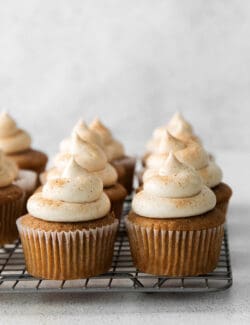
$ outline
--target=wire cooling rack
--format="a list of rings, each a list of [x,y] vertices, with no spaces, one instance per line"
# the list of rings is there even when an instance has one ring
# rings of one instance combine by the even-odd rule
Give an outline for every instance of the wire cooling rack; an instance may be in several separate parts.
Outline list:
[[[227,230],[225,233],[221,249],[220,259],[216,268],[213,272],[202,276],[182,277],[159,277],[146,274],[139,272],[133,265],[130,252],[128,239],[126,233],[123,221],[122,220],[115,246],[112,266],[109,272],[100,276],[77,280],[63,281],[45,280],[34,278],[27,273],[25,265],[22,247],[19,241],[13,244],[0,247],[0,293],[7,293],[14,292],[18,293],[65,292],[155,292],[210,292],[228,289],[232,284],[232,274],[231,269]],[[128,199],[124,205],[123,215],[127,214],[130,208],[131,200]]]

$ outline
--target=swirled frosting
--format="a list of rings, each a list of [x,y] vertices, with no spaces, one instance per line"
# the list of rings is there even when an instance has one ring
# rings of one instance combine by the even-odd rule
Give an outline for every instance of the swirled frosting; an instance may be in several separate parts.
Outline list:
[[[190,123],[188,123],[180,113],[176,113],[171,119],[167,125],[161,126],[155,129],[153,132],[152,138],[147,142],[146,146],[147,152],[149,152],[153,153],[157,150],[163,135],[167,131],[176,138],[178,139],[185,140],[191,140],[195,142],[201,143],[200,139],[193,133],[193,129]]]
[[[72,142],[71,153],[59,153],[55,158],[55,165],[56,169],[51,170],[51,172],[48,172],[47,177],[49,179],[57,177],[59,173],[65,168],[72,155],[74,156],[77,163],[83,168],[93,173],[97,176],[100,177],[103,182],[104,187],[113,186],[117,181],[118,176],[116,170],[107,162],[107,158],[105,154],[101,148],[93,143],[89,143],[83,140],[75,133]]]
[[[38,192],[32,195],[28,201],[27,207],[28,211],[32,216],[49,221],[60,222],[77,222],[94,220],[104,217],[110,210],[110,202],[107,196],[103,191],[103,185],[101,179],[86,170],[83,170],[76,162],[72,157],[60,178],[50,179],[43,187],[42,192]]]
[[[77,123],[73,129],[71,137],[64,139],[60,144],[60,152],[70,152],[72,137],[76,134],[83,140],[87,142],[93,143],[101,147],[102,148],[104,148],[104,144],[103,144],[101,136],[97,133],[89,128],[85,122],[81,119],[77,122]]]
[[[216,161],[210,159],[208,154],[202,146],[196,142],[190,141],[183,141],[176,138],[167,133],[162,139],[157,152],[150,155],[146,162],[147,169],[143,176],[143,183],[150,177],[158,173],[158,171],[161,167],[165,160],[168,156],[170,151],[173,151],[178,159],[182,162],[191,166],[196,169],[202,178],[205,184],[209,187],[213,187],[217,185],[221,182],[222,178],[222,172],[219,166],[214,162]]]
[[[15,163],[8,159],[0,149],[0,188],[8,186],[12,184],[12,183],[16,178],[18,173],[18,169]]]
[[[201,178],[194,168],[184,164],[179,161],[172,152],[171,152],[157,174],[152,176],[146,180],[142,191],[136,194],[132,202],[132,210],[141,216],[153,218],[177,218],[195,216],[205,213],[213,209],[216,204],[216,199],[215,195],[203,182]]]
[[[181,113],[177,112],[178,113],[175,113],[169,122],[167,126],[168,131],[172,134],[177,138],[179,139],[190,140],[200,143],[201,143],[200,139],[194,134],[193,129],[190,123],[188,123]]]
[[[0,115],[0,149],[4,151],[7,154],[9,154],[21,152],[26,150],[30,148],[31,142],[31,138],[27,132],[21,129],[17,128],[15,121],[12,118],[8,113],[4,112],[3,111]]]
[[[108,128],[98,119],[96,119],[89,125],[90,129],[98,134],[102,139],[104,145],[104,149],[108,159],[108,161],[110,161],[121,158],[125,155],[124,147],[123,146],[120,142],[113,138],[112,134]]]

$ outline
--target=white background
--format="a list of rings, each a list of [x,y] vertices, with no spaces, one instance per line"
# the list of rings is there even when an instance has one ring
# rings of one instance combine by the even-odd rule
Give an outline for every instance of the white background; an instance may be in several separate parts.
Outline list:
[[[89,121],[96,116],[100,116],[104,121],[126,145],[128,152],[133,153],[143,151],[143,145],[154,127],[167,121],[173,112],[180,109],[194,125],[196,130],[205,140],[207,147],[223,149],[249,150],[250,130],[249,126],[250,110],[250,2],[246,0],[210,0],[162,0],[106,0],[17,1],[0,1],[0,105],[8,109],[17,119],[20,125],[33,133],[34,145],[52,153],[56,151],[60,140],[69,133],[74,124],[80,116]]]
[[[123,324],[133,323],[152,324],[167,323],[204,324],[205,320],[216,323],[249,324],[250,320],[250,220],[249,216],[250,142],[250,0],[240,0],[69,0],[16,0],[0,1],[0,105],[10,110],[20,126],[29,131],[33,138],[33,146],[44,150],[51,154],[56,152],[60,140],[69,134],[72,127],[80,116],[89,121],[96,116],[100,116],[126,146],[128,153],[140,153],[153,128],[166,122],[176,110],[181,110],[194,126],[196,132],[202,137],[207,148],[217,153],[218,162],[223,168],[226,181],[233,187],[234,193],[229,214],[229,227],[234,279],[234,285],[230,291],[208,295],[179,296],[173,295],[99,294],[81,296],[77,295],[6,295],[0,297],[1,321],[5,324],[30,323],[46,324],[50,321],[60,324],[72,322],[106,324],[113,321]]]

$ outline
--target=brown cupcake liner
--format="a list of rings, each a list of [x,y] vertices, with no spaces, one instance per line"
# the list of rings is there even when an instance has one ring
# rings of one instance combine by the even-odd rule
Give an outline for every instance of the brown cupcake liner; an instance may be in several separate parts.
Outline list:
[[[21,216],[23,207],[23,202],[24,198],[22,197],[12,202],[6,202],[0,205],[0,245],[11,243],[17,239],[19,237],[16,225],[16,220]]]
[[[39,278],[61,280],[66,280],[84,278],[101,274],[107,272],[111,266],[113,253],[114,243],[119,222],[115,219],[113,224],[93,229],[86,229],[66,232],[62,231],[55,232],[33,229],[23,226],[19,219],[17,222],[18,229],[23,247],[27,270],[32,275]]]
[[[140,226],[133,223],[126,217],[125,221],[128,233],[132,258],[135,266],[142,272],[156,275],[173,276],[190,276],[204,274],[211,272],[215,269],[219,259],[224,230],[223,224],[214,228],[191,231],[183,231],[163,230]]]

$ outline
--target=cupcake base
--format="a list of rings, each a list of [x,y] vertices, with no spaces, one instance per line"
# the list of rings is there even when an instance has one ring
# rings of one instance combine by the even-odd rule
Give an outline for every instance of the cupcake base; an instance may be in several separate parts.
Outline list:
[[[160,276],[192,276],[209,273],[215,269],[219,259],[224,230],[224,223],[225,219],[223,215],[217,208],[203,215],[193,217],[183,218],[158,219],[142,217],[132,212],[127,216],[125,221],[128,233],[132,257],[135,266],[142,272]]]
[[[114,217],[112,213],[103,218],[94,221],[73,223],[60,223],[44,221],[33,217],[28,214],[17,220],[18,229],[23,247],[27,270],[32,276],[45,279],[64,280],[76,279],[99,275],[108,271],[111,265],[115,238],[118,226],[118,222]]]
[[[17,186],[11,185],[0,189],[0,246],[6,244],[11,243],[18,238],[18,233],[16,225],[16,221],[20,216],[22,212],[24,195],[22,190]]]
[[[40,151],[32,149],[31,149],[18,153],[8,154],[8,157],[14,161],[18,166],[21,169],[25,169],[34,171],[38,174],[39,174],[44,171],[47,163],[48,158],[47,155]]]
[[[110,187],[104,188],[104,192],[106,193],[110,200],[111,204],[111,211],[113,211],[115,215],[116,218],[120,219],[121,215],[122,215],[123,205],[125,199],[127,195],[126,189],[121,185],[121,184],[117,183],[116,184]]]

